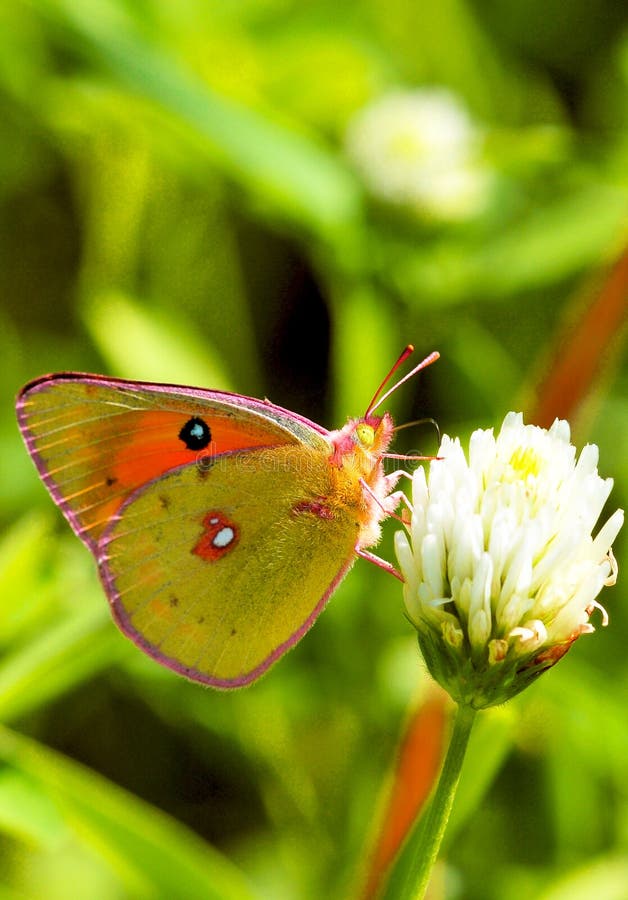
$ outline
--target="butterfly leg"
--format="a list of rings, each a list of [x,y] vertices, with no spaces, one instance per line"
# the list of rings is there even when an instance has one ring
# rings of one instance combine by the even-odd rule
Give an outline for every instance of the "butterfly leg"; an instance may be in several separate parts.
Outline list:
[[[388,478],[394,479],[396,483],[400,476],[405,476],[408,480],[412,481],[413,477],[413,473],[402,469],[392,472],[389,476],[385,476]]]
[[[400,572],[390,563],[373,554],[366,550],[360,549],[356,549],[357,555],[376,565],[395,577],[402,582],[405,580]]]
[[[392,491],[392,488],[397,484],[400,477],[404,476],[412,481],[412,474],[404,470],[398,470],[386,476],[386,481],[390,483],[391,491],[386,498],[386,505],[390,502],[393,512],[401,503],[405,505],[400,516],[395,516],[405,525],[409,524],[408,514],[413,512],[412,502],[402,490]]]
[[[408,524],[408,520],[407,513],[413,511],[412,505],[404,492],[400,490],[396,491],[392,490],[397,483],[401,474],[406,475],[411,478],[412,477],[402,470],[386,475],[384,480],[391,493],[385,494],[385,500],[380,499],[364,479],[359,479],[363,488],[386,515],[391,516],[403,524]],[[404,502],[405,508],[401,516],[397,515],[395,511],[400,504]]]
[[[400,491],[385,495],[383,499],[378,496],[364,479],[360,478],[359,480],[363,489],[386,516],[391,516],[403,524],[405,524],[402,518],[395,513],[395,510],[399,504],[404,493]],[[387,475],[386,481],[391,477]]]

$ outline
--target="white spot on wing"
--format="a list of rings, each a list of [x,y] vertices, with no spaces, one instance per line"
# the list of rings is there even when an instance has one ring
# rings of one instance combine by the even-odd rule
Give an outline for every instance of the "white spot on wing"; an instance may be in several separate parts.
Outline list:
[[[229,526],[225,526],[220,529],[212,539],[212,545],[217,548],[225,548],[234,540],[235,534],[233,529]]]

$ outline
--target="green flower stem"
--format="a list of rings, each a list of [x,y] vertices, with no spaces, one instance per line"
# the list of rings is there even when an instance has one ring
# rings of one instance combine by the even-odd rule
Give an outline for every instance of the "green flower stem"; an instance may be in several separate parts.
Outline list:
[[[476,710],[468,706],[459,705],[456,712],[453,729],[447,754],[432,801],[420,826],[412,832],[409,840],[411,845],[406,848],[410,860],[407,877],[398,896],[402,900],[422,900],[443,838],[453,803],[468,742],[475,716]]]

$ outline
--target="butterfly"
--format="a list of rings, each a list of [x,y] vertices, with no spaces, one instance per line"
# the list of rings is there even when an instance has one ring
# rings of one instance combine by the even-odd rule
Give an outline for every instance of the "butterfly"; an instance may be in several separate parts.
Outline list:
[[[374,412],[398,386],[439,357],[433,352],[382,396],[386,383],[414,349],[408,345],[386,377],[362,417],[351,419],[339,430],[331,431],[271,402],[237,394],[176,385],[139,382],[71,372],[42,376],[25,385],[16,402],[19,426],[27,448],[47,489],[77,534],[94,556],[115,622],[125,635],[156,661],[191,679],[219,689],[240,687],[255,681],[310,628],[358,555],[365,557],[396,573],[392,566],[367,552],[379,539],[381,521],[396,510],[401,493],[393,491],[400,473],[385,475],[383,465],[394,430],[391,414]]]

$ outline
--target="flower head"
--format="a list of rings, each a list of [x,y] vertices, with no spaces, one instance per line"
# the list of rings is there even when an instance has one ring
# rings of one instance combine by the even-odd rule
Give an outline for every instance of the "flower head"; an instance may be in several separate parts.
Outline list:
[[[443,88],[409,90],[397,90],[382,96],[358,113],[347,131],[347,151],[372,193],[387,202],[410,208],[422,217],[447,222],[466,219],[482,211],[487,204],[492,179],[480,160],[482,141],[480,131],[456,96]]]
[[[594,609],[600,609],[604,625],[608,616],[596,599],[603,587],[615,583],[617,568],[610,548],[623,522],[623,512],[618,509],[592,539],[591,532],[612,489],[612,479],[602,479],[597,473],[598,449],[587,444],[577,460],[567,421],[556,420],[549,430],[523,424],[522,414],[508,413],[497,438],[491,430],[478,430],[471,436],[468,462],[458,439],[443,437],[437,460],[431,461],[428,480],[422,467],[413,476],[413,510],[408,531],[396,534],[396,551],[405,580],[404,597],[409,615],[418,632],[420,646],[431,673],[457,701],[479,708],[500,703],[519,692],[539,674],[554,665],[580,635],[595,630],[589,620]]]

